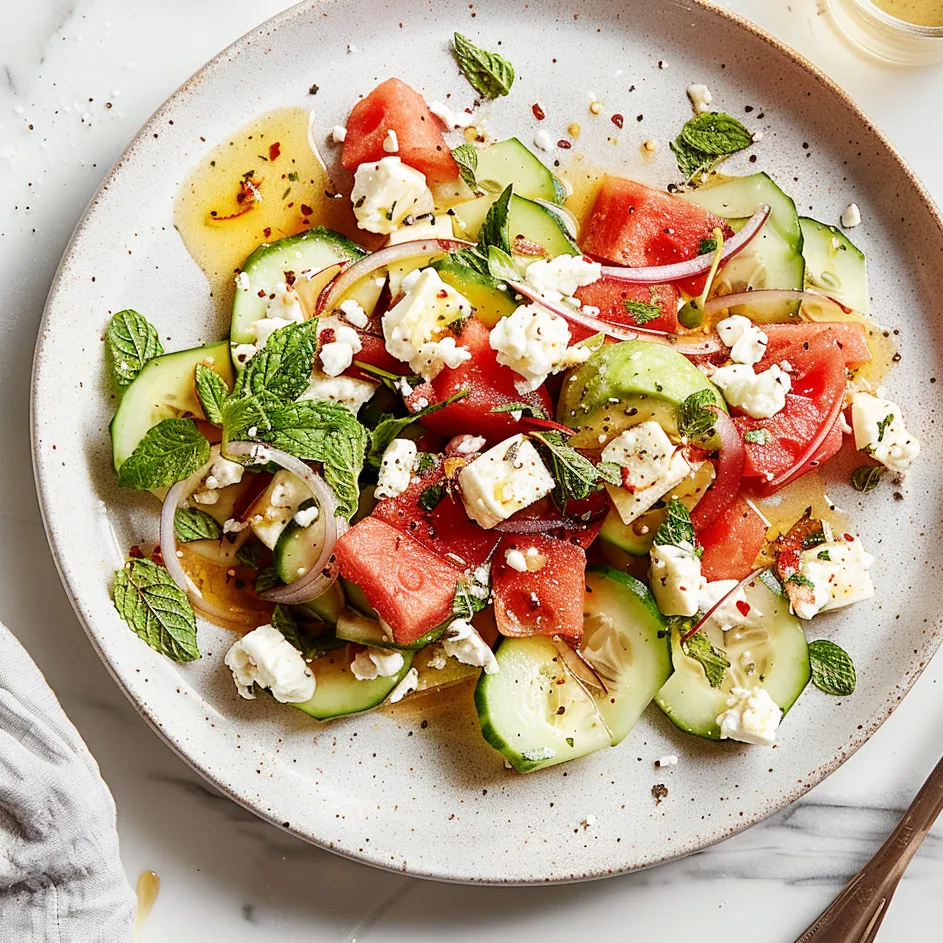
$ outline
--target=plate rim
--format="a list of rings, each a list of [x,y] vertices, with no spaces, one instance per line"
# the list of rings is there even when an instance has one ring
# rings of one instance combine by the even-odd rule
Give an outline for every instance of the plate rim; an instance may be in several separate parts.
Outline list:
[[[167,109],[176,104],[193,85],[247,47],[269,27],[281,25],[322,6],[340,7],[345,0],[303,0],[256,25],[218,52],[177,87],[144,122],[109,169],[85,207],[67,243],[53,276],[38,326],[30,373],[29,421],[31,462],[43,527],[57,573],[74,612],[98,656],[121,691],[156,734],[187,765],[222,794],[271,825],[317,847],[363,865],[424,880],[458,884],[490,886],[532,886],[577,883],[632,873],[674,861],[707,849],[758,824],[791,805],[832,774],[869,741],[909,693],[943,643],[943,621],[936,625],[914,657],[913,673],[905,675],[897,684],[897,696],[892,697],[861,726],[843,750],[799,781],[795,788],[774,798],[768,805],[694,847],[673,851],[652,862],[561,877],[502,880],[498,878],[452,875],[431,869],[384,863],[301,831],[268,814],[250,797],[241,795],[174,738],[173,734],[162,726],[147,705],[135,697],[105,653],[61,565],[55,528],[50,521],[43,465],[38,447],[40,432],[36,404],[41,354],[51,310],[57,301],[63,273],[78,238],[89,223],[99,199],[108,188],[130,154],[150,135]],[[787,43],[740,14],[709,0],[671,0],[675,5],[699,9],[704,14],[715,16],[754,36],[799,67],[820,86],[838,97],[846,111],[857,118],[902,171],[943,238],[943,213],[923,183],[894,144],[860,105],[829,75]]]

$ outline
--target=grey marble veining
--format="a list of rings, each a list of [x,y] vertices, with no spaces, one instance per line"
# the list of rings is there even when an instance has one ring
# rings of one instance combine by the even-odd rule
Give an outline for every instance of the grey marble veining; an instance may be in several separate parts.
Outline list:
[[[884,839],[943,748],[937,722],[943,715],[943,661],[933,663],[900,709],[859,754],[805,799],[755,828],[696,856],[647,872],[594,884],[526,889],[434,885],[373,870],[316,849],[258,820],[208,787],[160,742],[119,692],[81,630],[60,587],[42,530],[30,472],[27,412],[31,348],[46,292],[76,220],[105,172],[148,114],[185,78],[224,45],[285,5],[277,0],[230,0],[228,4],[132,0],[44,0],[5,11],[0,40],[0,166],[5,184],[0,206],[0,581],[0,615],[32,652],[92,749],[116,795],[124,859],[131,881],[145,868],[161,874],[162,890],[141,938],[146,943],[224,938],[234,943],[379,940],[513,940],[522,934],[557,941],[585,932],[622,938],[721,941],[748,926],[751,943],[790,943]],[[942,200],[937,174],[943,130],[925,116],[937,113],[943,73],[939,68],[911,72],[881,68],[841,46],[811,0],[736,0],[727,4],[771,29],[819,63],[864,105]],[[879,939],[885,943],[909,943],[936,918],[943,879],[943,832],[937,826],[903,882]]]

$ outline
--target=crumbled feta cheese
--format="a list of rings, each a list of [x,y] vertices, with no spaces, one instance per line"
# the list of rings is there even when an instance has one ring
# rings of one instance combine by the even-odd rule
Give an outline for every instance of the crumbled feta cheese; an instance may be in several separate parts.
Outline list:
[[[602,450],[601,457],[603,461],[615,463],[623,469],[623,486],[607,485],[607,490],[620,517],[628,525],[654,505],[657,501],[683,481],[693,470],[680,450],[673,445],[660,425],[655,420],[648,420],[620,433]]]
[[[755,326],[749,319],[740,315],[734,315],[723,319],[715,325],[717,332],[723,344],[730,348],[730,357],[735,363],[752,365],[762,360],[765,355],[768,343],[768,335]]]
[[[232,354],[234,362],[241,364],[247,363],[249,359],[257,353],[257,349],[255,344],[238,344],[233,347]]]
[[[465,297],[443,281],[435,269],[427,268],[411,272],[403,279],[402,286],[404,297],[383,316],[382,323],[387,351],[396,358],[409,363],[411,370],[429,380],[433,379],[444,367],[454,368],[471,357],[471,353],[465,348],[457,346],[455,338],[450,332],[450,326],[472,314],[474,308]]]
[[[364,329],[369,323],[369,318],[364,309],[355,299],[348,299],[340,303],[337,309],[346,320],[348,322],[356,328]]]
[[[462,434],[452,438],[446,446],[446,450],[447,454],[465,455],[470,455],[480,451],[485,445],[487,440],[482,436],[477,436],[469,434]]]
[[[525,560],[528,571],[535,572],[543,568],[547,562],[547,557],[543,554],[535,547],[531,546],[524,551]]]
[[[367,648],[356,655],[350,664],[351,673],[358,681],[371,680],[381,677],[393,677],[403,668],[404,662],[403,654],[395,651],[388,652],[381,649]]]
[[[695,113],[698,114],[709,111],[712,100],[712,95],[708,87],[703,84],[693,84],[687,88],[687,94],[690,100]]]
[[[290,322],[301,322],[305,319],[299,296],[296,291],[285,282],[277,283],[266,307],[266,315],[268,319],[277,318]]]
[[[399,149],[398,137],[394,129],[388,129],[382,145],[385,153],[392,154],[398,153]]]
[[[362,405],[371,399],[377,388],[377,384],[365,380],[345,376],[331,377],[318,371],[312,371],[312,377],[307,388],[299,399],[323,400],[337,403],[346,407],[356,414]]]
[[[417,689],[419,680],[417,668],[413,667],[407,673],[390,694],[388,698],[388,703],[397,703],[407,695],[414,692]]]
[[[256,352],[264,347],[273,333],[278,330],[289,325],[297,322],[290,320],[277,317],[269,317],[257,320],[251,324],[255,334],[256,340],[253,353]]]
[[[346,127],[337,125],[333,129],[331,135],[333,142],[339,144],[343,143],[346,139],[347,133]]]
[[[540,129],[535,135],[534,142],[535,146],[540,149],[546,151],[554,150],[555,144],[551,135],[544,129]]]
[[[701,573],[700,560],[690,545],[682,547],[656,544],[651,549],[650,583],[659,610],[665,615],[694,616],[698,610],[698,598],[705,581]]]
[[[395,245],[406,242],[440,238],[450,239],[454,237],[454,229],[451,217],[446,214],[428,215],[410,222],[410,218],[405,219],[401,228],[390,234],[387,240],[387,246]],[[391,273],[390,288],[394,296],[398,294],[396,278],[395,268]]]
[[[857,227],[862,221],[860,210],[855,202],[849,203],[841,215],[840,221],[842,226],[847,229]]]
[[[756,130],[751,136],[751,141],[754,143],[759,143],[765,136],[763,130]]]
[[[568,348],[570,333],[566,320],[553,314],[539,304],[519,306],[512,315],[502,318],[491,331],[489,341],[491,348],[497,352],[498,363],[511,368],[523,378],[515,382],[516,390],[522,394],[536,390],[550,375],[587,360],[593,352],[587,347],[578,344]]]
[[[423,174],[405,164],[396,156],[389,156],[375,163],[363,163],[356,170],[351,198],[358,227],[374,233],[389,234],[399,228],[406,217],[430,213],[434,210],[433,198]]]
[[[758,686],[750,690],[738,687],[733,688],[727,700],[727,710],[718,716],[716,721],[721,731],[721,739],[730,739],[761,746],[770,746],[775,742],[776,734],[783,715],[782,711],[764,688]]]
[[[240,271],[235,277],[235,282],[238,289],[242,291],[247,291],[251,290],[251,284],[249,276],[246,272]]]
[[[856,447],[894,471],[902,472],[908,469],[920,451],[920,444],[906,429],[900,407],[894,403],[866,392],[856,392],[852,398],[852,420]]]
[[[517,435],[494,446],[463,468],[459,474],[463,502],[469,516],[487,530],[550,493],[555,486],[555,481],[543,463],[534,445],[524,435]]]
[[[244,473],[244,468],[241,464],[229,460],[221,455],[214,460],[204,481],[203,487],[210,490],[218,490],[240,482]]]
[[[601,279],[601,264],[590,260],[582,256],[564,254],[549,260],[538,260],[529,264],[524,274],[524,282],[549,301],[560,301],[572,299],[578,289]]]
[[[483,668],[486,674],[493,674],[499,672],[499,666],[492,650],[468,621],[456,618],[450,625],[448,633],[441,643],[446,654],[454,658],[461,663]]]
[[[319,319],[318,334],[321,344],[319,356],[324,374],[333,377],[339,376],[352,364],[354,355],[362,349],[361,337],[356,330],[336,317],[331,316]]]
[[[442,102],[434,101],[429,106],[429,110],[442,121],[448,130],[459,129],[463,129],[472,125],[475,119],[473,115],[465,111],[454,111]]]
[[[234,518],[229,518],[224,523],[222,527],[222,534],[237,534],[246,529],[250,525],[245,521],[240,521]]]
[[[655,762],[655,766],[659,768],[664,768],[678,765],[679,759],[677,755],[671,754],[673,755],[666,755]]]
[[[523,552],[516,548],[511,548],[506,551],[505,556],[505,560],[508,566],[519,572],[528,572],[527,561]]]
[[[383,455],[378,475],[378,483],[374,494],[377,499],[397,497],[408,488],[418,452],[416,443],[410,439],[397,438],[390,443]]]
[[[725,599],[737,585],[738,580],[718,580],[703,584],[698,596],[698,610],[704,613],[709,612],[720,600],[724,600],[713,612],[711,621],[725,632],[737,627],[745,627],[763,615],[761,612],[746,601],[744,591],[741,590]]]
[[[723,392],[725,398],[729,404],[738,408],[751,417],[759,419],[773,417],[785,407],[785,397],[791,388],[791,380],[788,374],[775,364],[760,373],[755,373],[752,366],[744,364],[733,364],[714,371],[711,379]]]
[[[834,610],[874,596],[875,589],[868,571],[875,559],[865,551],[860,539],[846,534],[843,539],[829,540],[801,552],[797,578],[787,578],[784,586],[795,614],[804,619],[810,619],[820,612]]]
[[[257,684],[269,690],[275,699],[283,703],[303,703],[313,696],[316,686],[315,678],[300,652],[270,623],[255,629],[244,636],[231,647],[225,657],[225,663],[232,673],[239,695],[247,699],[254,699],[253,685]]]
[[[441,645],[435,645],[429,657],[427,664],[427,668],[434,670],[443,670],[447,665],[447,656]]]
[[[298,510],[293,517],[294,523],[303,528],[307,528],[317,520],[319,516],[319,510],[318,506],[313,504],[310,507]]]

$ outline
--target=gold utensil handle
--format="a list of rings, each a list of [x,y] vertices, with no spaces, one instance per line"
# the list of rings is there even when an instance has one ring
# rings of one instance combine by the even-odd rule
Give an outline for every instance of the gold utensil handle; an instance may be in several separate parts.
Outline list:
[[[872,943],[876,937],[893,895],[905,870],[943,808],[943,759],[941,759],[915,798],[892,834],[867,864],[849,883],[836,899],[798,939],[795,943]]]

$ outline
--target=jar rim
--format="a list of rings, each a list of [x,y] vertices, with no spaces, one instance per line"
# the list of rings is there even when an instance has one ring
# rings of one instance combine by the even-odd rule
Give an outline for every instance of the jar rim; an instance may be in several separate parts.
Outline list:
[[[852,0],[865,14],[870,16],[885,26],[914,37],[934,39],[943,39],[943,25],[937,26],[929,26],[913,23],[899,18],[878,7],[872,0]]]

